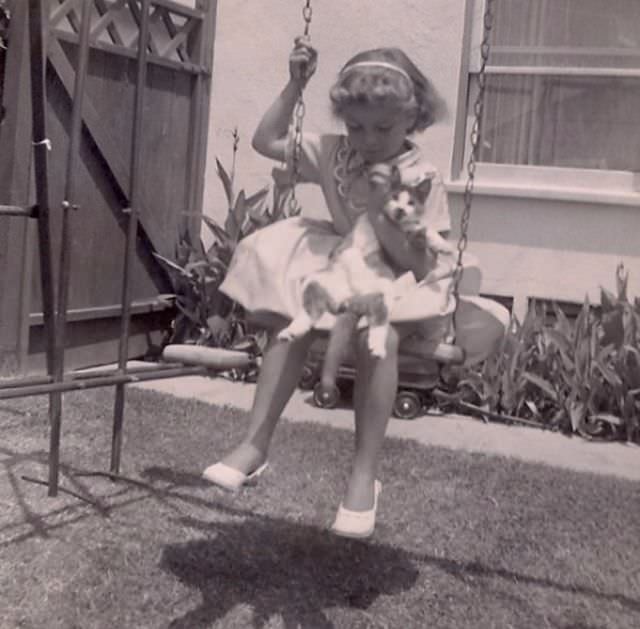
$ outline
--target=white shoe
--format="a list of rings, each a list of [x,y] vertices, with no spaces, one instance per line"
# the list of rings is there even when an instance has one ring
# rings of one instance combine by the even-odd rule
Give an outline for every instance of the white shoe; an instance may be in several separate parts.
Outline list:
[[[265,471],[268,465],[266,461],[250,474],[246,474],[223,463],[216,463],[206,468],[202,473],[202,477],[212,483],[228,491],[234,492],[239,490],[242,486],[246,485],[255,480]]]
[[[382,488],[381,482],[375,479],[374,486],[374,504],[371,510],[363,511],[354,511],[346,509],[340,504],[335,520],[331,528],[331,532],[342,537],[357,538],[366,538],[371,536],[375,527],[376,514],[378,498]]]

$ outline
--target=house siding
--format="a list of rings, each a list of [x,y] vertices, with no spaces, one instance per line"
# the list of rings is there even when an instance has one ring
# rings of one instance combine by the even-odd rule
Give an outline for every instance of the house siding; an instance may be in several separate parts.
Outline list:
[[[515,312],[522,313],[529,297],[552,298],[568,301],[597,300],[600,286],[615,290],[615,268],[621,261],[629,272],[629,295],[640,295],[640,207],[597,200],[560,200],[546,193],[536,197],[536,190],[499,196],[484,192],[479,180],[472,210],[469,251],[479,258],[483,271],[483,293],[513,297]],[[459,99],[467,98],[461,87],[466,0],[382,0],[347,3],[342,0],[324,0],[313,3],[312,41],[319,51],[319,69],[305,92],[307,130],[320,131],[340,129],[329,110],[327,94],[338,69],[355,51],[383,45],[397,45],[405,49],[431,79],[448,104],[448,116],[416,139],[426,154],[450,183],[450,202],[454,223],[458,223],[462,207],[462,182],[451,182],[452,165]],[[226,213],[224,196],[214,168],[216,156],[229,166],[232,159],[232,130],[237,127],[241,137],[236,166],[238,185],[252,192],[268,181],[272,163],[253,152],[249,141],[259,119],[287,79],[287,59],[294,37],[303,32],[302,4],[287,0],[219,2],[207,163],[205,174],[204,213],[219,219]],[[314,216],[326,216],[320,191],[302,185],[299,194],[305,213]]]

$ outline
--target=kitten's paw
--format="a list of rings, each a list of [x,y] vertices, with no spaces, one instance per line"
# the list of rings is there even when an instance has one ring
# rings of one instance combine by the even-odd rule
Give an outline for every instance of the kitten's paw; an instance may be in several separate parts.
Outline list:
[[[294,340],[296,337],[294,333],[287,327],[280,331],[277,335],[277,339],[282,341],[286,341],[288,342]]]
[[[277,338],[284,341],[291,341],[303,336],[312,329],[313,321],[305,314],[297,317],[286,327],[278,333]]]
[[[436,253],[441,253],[445,254],[454,252],[455,250],[454,246],[445,239],[436,231],[428,228],[425,233],[426,245],[430,250]]]
[[[370,352],[374,357],[382,359],[386,357],[386,331],[382,329],[370,329],[368,337],[368,345]]]
[[[386,356],[386,351],[384,347],[371,347],[370,345],[370,351],[372,356],[379,359],[384,359]]]

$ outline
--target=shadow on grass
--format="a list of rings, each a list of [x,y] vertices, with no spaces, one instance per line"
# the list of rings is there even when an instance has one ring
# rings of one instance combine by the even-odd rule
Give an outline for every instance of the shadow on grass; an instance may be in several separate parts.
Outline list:
[[[218,508],[232,515],[247,515],[242,511],[237,511],[216,502],[180,492],[182,488],[207,487],[209,483],[193,473],[176,471],[168,468],[152,467],[142,470],[141,479],[121,477],[116,479],[107,472],[97,472],[79,469],[64,463],[59,464],[59,497],[71,496],[75,501],[59,506],[55,502],[53,508],[33,508],[25,496],[25,489],[32,484],[41,485],[42,499],[47,500],[48,453],[43,450],[20,452],[0,446],[0,464],[16,504],[20,510],[20,516],[0,526],[0,548],[20,543],[34,537],[48,540],[53,532],[97,515],[108,519],[113,511],[150,499],[180,514],[175,502],[199,507]],[[96,493],[93,483],[97,475],[114,481],[107,486],[110,490]],[[17,471],[25,464],[40,470],[35,476],[26,476]]]
[[[165,546],[160,566],[173,574],[188,587],[200,590],[202,601],[199,606],[173,621],[170,626],[179,629],[207,625],[222,618],[235,607],[244,605],[253,609],[255,627],[267,626],[270,616],[281,615],[285,627],[333,627],[323,610],[329,608],[352,608],[365,610],[381,595],[393,595],[412,589],[420,579],[425,566],[460,581],[463,587],[484,588],[488,581],[496,580],[524,588],[540,588],[564,594],[582,596],[596,605],[612,603],[640,614],[640,599],[615,592],[607,592],[576,580],[547,578],[502,566],[475,561],[467,562],[382,544],[372,540],[367,541],[347,540],[336,537],[319,527],[218,505],[220,513],[244,517],[243,521],[211,522],[191,517],[180,517],[178,523],[207,535],[206,539]],[[188,486],[201,484],[201,479],[191,474],[154,466],[143,473],[149,477]]]
[[[301,627],[328,628],[334,626],[323,611],[328,608],[349,608],[365,611],[379,595],[392,595],[411,589],[420,574],[410,555],[401,549],[357,540],[342,540],[315,526],[257,515],[243,522],[211,523],[192,518],[181,518],[180,524],[208,533],[209,538],[165,546],[160,565],[186,585],[200,590],[202,601],[198,607],[173,620],[169,626],[178,629],[207,626],[222,618],[237,606],[248,606],[253,612],[253,627],[266,626],[272,616],[279,615],[287,628]]]
[[[235,608],[245,607],[252,611],[254,627],[266,627],[273,616],[280,616],[285,628],[310,627],[321,629],[334,626],[323,610],[337,608],[366,611],[379,596],[397,595],[420,585],[422,564],[460,580],[465,587],[485,588],[487,579],[519,584],[520,588],[542,588],[572,595],[581,595],[595,604],[614,603],[640,614],[640,600],[616,593],[609,593],[575,582],[566,582],[529,575],[525,572],[490,566],[479,562],[463,562],[449,558],[417,553],[369,541],[344,540],[316,527],[255,514],[242,522],[212,523],[188,517],[178,520],[181,525],[202,531],[208,538],[165,546],[159,565],[190,588],[199,590],[202,600],[197,607],[172,620],[169,626],[175,629],[208,626],[223,618]]]
[[[435,566],[467,584],[473,583],[468,577],[495,579],[500,579],[506,582],[518,583],[527,586],[533,586],[570,594],[579,594],[597,601],[610,603],[614,602],[633,611],[640,613],[640,600],[619,593],[608,593],[574,582],[563,583],[553,579],[534,576],[521,571],[511,570],[505,568],[489,566],[479,562],[463,562],[446,558],[423,554],[411,553],[412,559],[419,563]],[[581,626],[581,629],[588,629],[590,628]]]

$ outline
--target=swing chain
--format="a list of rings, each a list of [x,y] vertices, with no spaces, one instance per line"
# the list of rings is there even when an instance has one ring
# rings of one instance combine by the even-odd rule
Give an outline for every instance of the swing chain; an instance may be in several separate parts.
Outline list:
[[[309,36],[309,32],[313,11],[311,4],[311,0],[306,0],[305,6],[303,7],[302,12],[303,18],[305,23],[304,34],[305,38]]]
[[[296,196],[296,186],[299,176],[299,163],[300,159],[303,134],[303,123],[306,111],[305,104],[303,98],[303,87],[301,86],[295,106],[293,114],[294,137],[292,155],[292,169],[290,182],[291,186],[291,192],[288,202],[289,216],[295,216],[300,213],[301,208]],[[311,0],[306,0],[305,4],[302,10],[302,14],[305,25],[304,28],[304,37],[308,39],[313,11],[311,4]]]
[[[470,152],[467,164],[467,180],[464,192],[464,205],[461,220],[460,236],[457,245],[457,257],[456,266],[453,277],[453,288],[452,293],[455,299],[455,306],[456,310],[459,300],[459,287],[463,272],[463,256],[468,244],[468,233],[475,180],[476,166],[479,157],[481,133],[481,126],[483,117],[486,83],[486,67],[488,62],[490,49],[490,39],[493,26],[494,15],[493,6],[494,0],[486,0],[483,24],[483,37],[480,47],[480,56],[481,62],[477,77],[478,88],[473,108],[474,119],[470,133]]]

